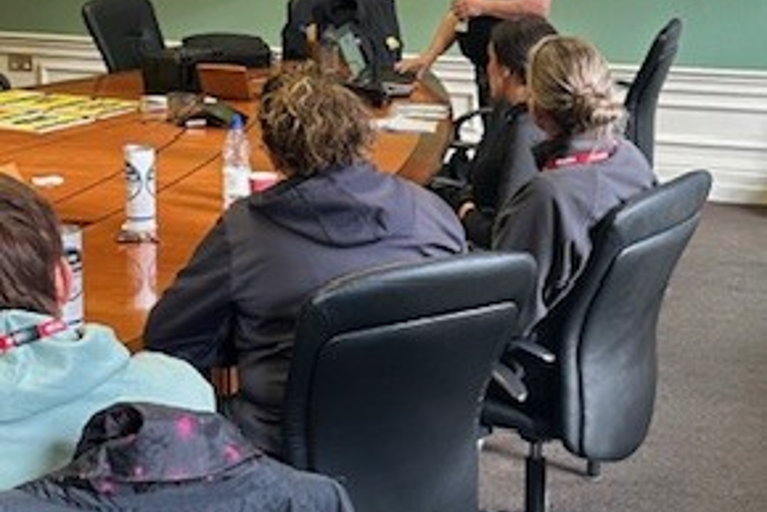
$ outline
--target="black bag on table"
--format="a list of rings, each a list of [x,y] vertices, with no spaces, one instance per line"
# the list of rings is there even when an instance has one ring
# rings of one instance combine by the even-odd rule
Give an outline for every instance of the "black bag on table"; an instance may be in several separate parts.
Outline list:
[[[182,40],[183,47],[207,50],[212,51],[211,60],[205,62],[237,64],[250,68],[267,68],[271,66],[272,60],[272,51],[266,42],[258,36],[243,34],[217,33],[207,33],[194,35],[186,37]]]
[[[172,91],[201,92],[196,67],[200,63],[222,63],[237,64],[252,68],[262,68],[271,66],[272,56],[270,48],[260,37],[242,34],[210,33],[185,37],[181,46],[146,52],[142,55],[142,71],[144,82],[144,91],[148,94],[161,94]]]
[[[144,93],[149,94],[162,94],[173,91],[194,92],[200,92],[200,87],[195,66],[201,62],[208,62],[213,56],[213,51],[200,48],[173,47],[145,53],[142,57],[142,73],[144,84]]]

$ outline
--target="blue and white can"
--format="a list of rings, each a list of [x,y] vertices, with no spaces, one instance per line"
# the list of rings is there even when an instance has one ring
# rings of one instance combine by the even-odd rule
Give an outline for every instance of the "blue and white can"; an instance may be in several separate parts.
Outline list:
[[[156,209],[156,171],[155,164],[156,158],[154,148],[145,145],[133,144],[124,145],[125,171],[127,190],[126,215],[126,222],[123,226],[123,230],[140,233],[153,233],[157,230]]]
[[[84,321],[84,298],[83,275],[83,255],[82,232],[80,226],[73,224],[66,224],[61,227],[61,236],[64,254],[66,260],[70,267],[72,276],[70,292],[67,301],[62,308],[61,317],[64,322],[69,326],[77,329],[82,328]]]

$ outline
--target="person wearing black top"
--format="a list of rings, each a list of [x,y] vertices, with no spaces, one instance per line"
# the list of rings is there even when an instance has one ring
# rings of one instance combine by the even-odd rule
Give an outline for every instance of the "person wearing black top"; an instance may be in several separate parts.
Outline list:
[[[489,84],[485,72],[488,61],[487,48],[492,28],[500,21],[522,14],[535,14],[548,17],[551,0],[453,0],[450,8],[438,26],[428,47],[417,57],[400,61],[397,65],[397,71],[422,73],[432,65],[454,42],[458,41],[461,51],[470,61],[474,68],[480,106],[488,105],[490,98]]]
[[[468,181],[458,193],[453,192],[453,205],[465,228],[468,240],[478,247],[489,248],[491,230],[498,208],[538,172],[531,148],[544,139],[543,132],[536,126],[527,110],[528,91],[525,74],[525,69],[530,48],[544,37],[555,33],[555,29],[540,15],[520,15],[496,25],[493,29],[487,51],[489,58],[487,69],[490,90],[494,105],[493,109],[487,120],[484,135],[468,168]]]
[[[361,49],[369,63],[381,68],[389,68],[402,57],[402,44],[395,0],[293,0],[288,2],[286,22],[281,31],[282,45],[282,60],[301,60],[312,58],[312,43],[321,40],[325,29],[335,29],[348,25],[359,41]]]

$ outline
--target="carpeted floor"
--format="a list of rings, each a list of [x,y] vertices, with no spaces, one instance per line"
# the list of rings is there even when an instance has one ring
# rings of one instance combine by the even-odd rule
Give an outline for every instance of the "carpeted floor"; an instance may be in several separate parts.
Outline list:
[[[637,453],[624,462],[603,465],[603,477],[592,482],[580,476],[585,464],[554,444],[546,448],[549,461],[549,499],[551,512],[764,512],[767,508],[767,209],[709,204],[704,209],[703,220],[673,276],[662,314],[659,335],[660,380],[654,420],[649,436]],[[482,451],[480,485],[481,505],[484,510],[523,510],[523,458],[527,447],[510,432],[495,432]]]

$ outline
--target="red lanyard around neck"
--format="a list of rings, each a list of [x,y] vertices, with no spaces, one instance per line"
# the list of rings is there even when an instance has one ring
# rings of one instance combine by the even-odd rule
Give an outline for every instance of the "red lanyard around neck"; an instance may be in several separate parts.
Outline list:
[[[610,158],[612,152],[608,150],[604,150],[600,151],[586,151],[574,153],[569,155],[551,160],[544,165],[544,170],[552,170],[575,165],[583,165],[601,162]]]
[[[0,353],[1,353],[16,347],[34,342],[67,329],[67,324],[60,319],[52,319],[39,324],[16,330],[6,334],[0,334]]]

